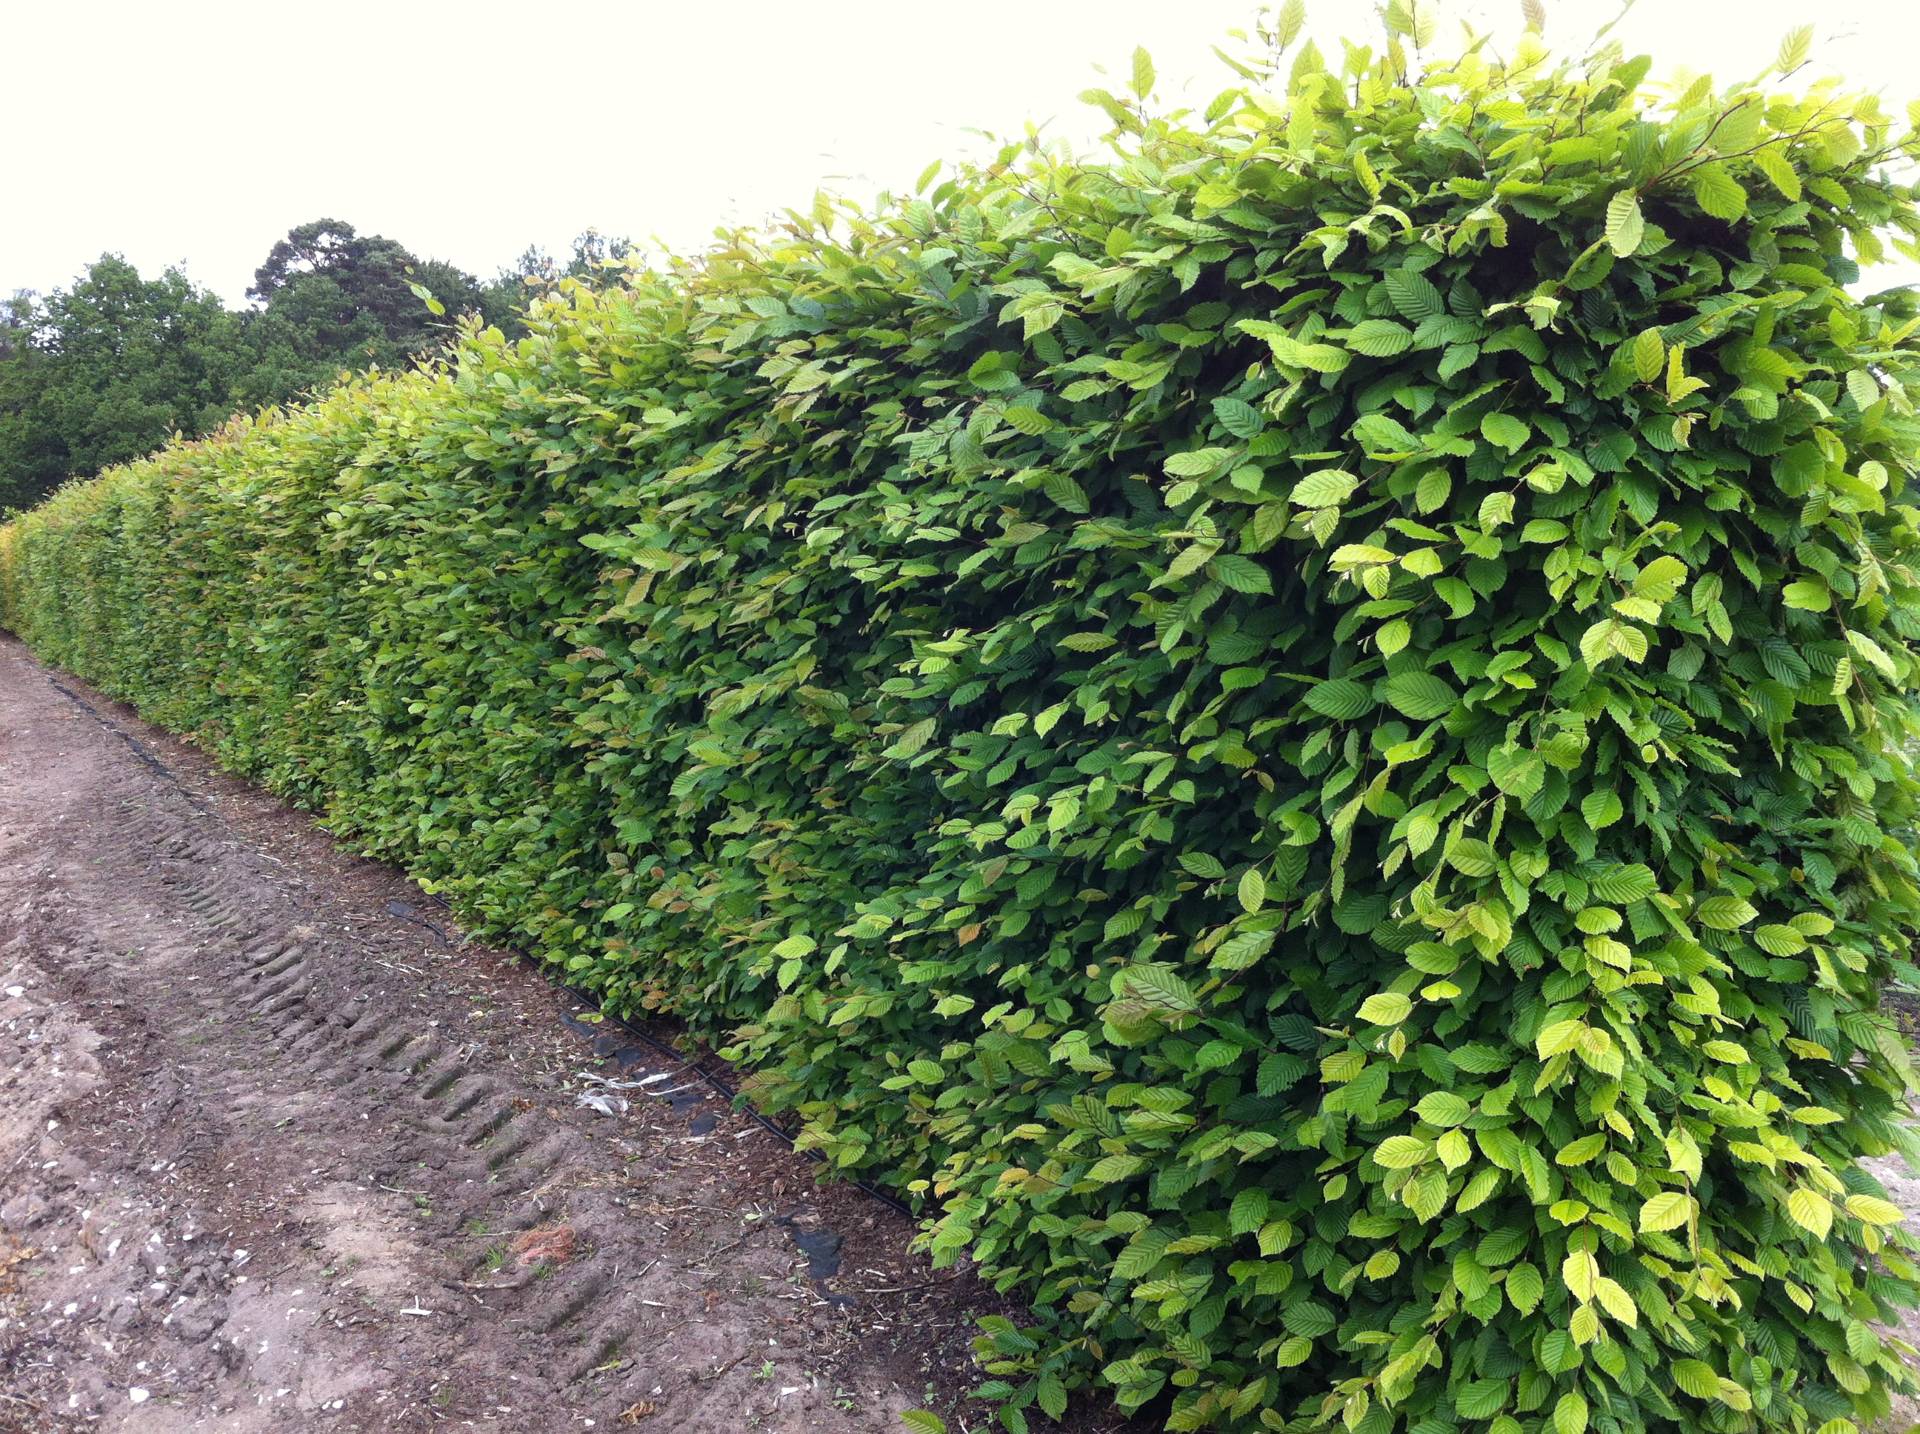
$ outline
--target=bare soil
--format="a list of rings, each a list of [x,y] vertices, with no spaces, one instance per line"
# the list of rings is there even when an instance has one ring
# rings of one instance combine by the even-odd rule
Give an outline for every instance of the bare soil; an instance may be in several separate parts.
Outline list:
[[[213,769],[206,758],[0,638],[0,1431],[415,1431],[420,1429],[897,1432],[900,1411],[933,1404],[958,1431],[983,1427],[983,1406],[965,1403],[974,1317],[1007,1306],[963,1271],[936,1271],[910,1250],[914,1221],[849,1187],[816,1187],[814,1167],[702,1084],[697,1067],[593,1022],[521,958],[467,941],[403,875],[340,850],[311,819]],[[1072,1417],[1082,1432],[1124,1427],[1095,1409]]]

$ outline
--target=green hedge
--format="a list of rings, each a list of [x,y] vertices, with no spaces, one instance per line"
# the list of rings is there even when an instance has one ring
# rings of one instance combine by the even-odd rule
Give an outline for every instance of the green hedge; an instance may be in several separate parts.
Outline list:
[[[865,213],[832,200],[693,262],[543,304],[523,342],[470,331],[434,371],[375,377],[68,489],[0,534],[4,619],[34,645],[422,876],[483,928],[525,942],[622,1012],[672,1011],[729,1049],[759,1104],[803,1123],[802,1143],[925,1202],[938,1259],[968,1254],[1036,1309],[1036,1329],[990,1328],[991,1384],[1009,1429],[1091,1380],[1179,1428],[1348,1426],[1356,1431],[1850,1430],[1911,1384],[1885,1323],[1916,1291],[1908,1237],[1860,1157],[1905,1149],[1906,1053],[1876,1001],[1919,923],[1908,741],[1916,657],[1914,302],[1848,292],[1889,231],[1909,255],[1920,220],[1883,164],[1916,151],[1867,98],[1781,89],[1805,42],[1747,86],[1642,89],[1648,65],[1606,49],[1556,66],[1529,33],[1503,61],[1483,44],[1410,78],[1409,7],[1393,4],[1385,43],[1333,70],[1283,32],[1204,115],[1151,116],[1144,56],[1099,162],[1022,146]]]

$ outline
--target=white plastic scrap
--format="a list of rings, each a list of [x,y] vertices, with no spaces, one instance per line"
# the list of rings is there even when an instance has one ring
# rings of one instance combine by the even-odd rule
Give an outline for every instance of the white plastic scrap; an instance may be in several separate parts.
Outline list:
[[[625,1113],[630,1107],[630,1101],[618,1091],[640,1088],[660,1078],[656,1076],[638,1080],[619,1080],[588,1072],[580,1072],[581,1079],[597,1088],[581,1092],[577,1098],[577,1105],[594,1110],[607,1116]]]

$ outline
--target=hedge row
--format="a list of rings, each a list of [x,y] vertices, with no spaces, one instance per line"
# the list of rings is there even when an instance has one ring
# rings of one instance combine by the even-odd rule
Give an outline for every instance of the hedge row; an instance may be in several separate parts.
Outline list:
[[[620,1012],[674,1012],[741,1062],[753,1100],[800,1122],[802,1143],[921,1200],[940,1261],[967,1254],[1036,1309],[1035,1329],[989,1328],[990,1396],[1012,1430],[1092,1380],[1173,1427],[1451,1431],[1851,1430],[1911,1384],[1884,1324],[1917,1289],[1908,1236],[1859,1157],[1906,1149],[1907,1055],[1877,999],[1919,925],[1908,740],[1919,625],[1912,297],[1855,298],[1856,263],[1920,233],[1910,194],[1883,167],[1917,148],[1866,98],[1780,85],[1804,58],[1804,33],[1752,84],[1643,89],[1648,63],[1608,49],[1555,65],[1530,32],[1504,61],[1484,45],[1414,71],[1411,7],[1393,4],[1379,51],[1291,49],[1297,6],[1206,115],[1151,116],[1144,56],[1100,161],[1024,145],[868,213],[824,199],[771,234],[540,306],[524,342],[470,330],[431,371],[372,377],[68,489],[0,533],[0,612],[34,646],[417,873],[477,924],[538,950]]]

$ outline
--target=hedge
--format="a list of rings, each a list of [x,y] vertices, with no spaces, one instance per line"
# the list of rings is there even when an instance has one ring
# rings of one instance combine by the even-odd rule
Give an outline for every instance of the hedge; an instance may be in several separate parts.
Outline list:
[[[1395,0],[1383,40],[1329,68],[1286,9],[1206,114],[1153,114],[1144,55],[1095,160],[1029,142],[865,211],[831,199],[704,255],[540,303],[522,342],[470,328],[428,369],[371,376],[65,490],[0,533],[0,612],[30,643],[444,891],[472,923],[537,950],[621,1013],[672,1012],[741,1063],[747,1092],[840,1169],[887,1180],[926,1211],[936,1258],[967,1256],[1036,1311],[1032,1328],[988,1324],[986,1394],[1013,1431],[1090,1383],[1172,1427],[1530,1432],[1856,1429],[1913,1385],[1886,1325],[1917,1293],[1911,1238],[1860,1158],[1910,1150],[1904,1042],[1877,1002],[1920,924],[1909,742],[1920,608],[1912,295],[1855,296],[1858,265],[1920,234],[1911,192],[1886,171],[1920,149],[1870,98],[1793,85],[1807,33],[1752,83],[1657,86],[1615,47],[1555,63],[1535,35],[1416,67],[1412,8]]]

